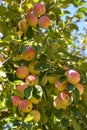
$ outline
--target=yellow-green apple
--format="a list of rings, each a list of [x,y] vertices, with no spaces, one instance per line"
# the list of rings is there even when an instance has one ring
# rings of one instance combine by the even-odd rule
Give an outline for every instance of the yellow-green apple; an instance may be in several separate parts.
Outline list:
[[[0,56],[0,62],[6,61],[5,60],[5,59],[1,54]]]
[[[19,96],[15,95],[13,96],[12,97],[12,103],[14,107],[18,107],[21,100],[21,98]]]
[[[31,26],[36,26],[38,23],[38,19],[36,15],[32,13],[26,15],[26,20],[28,21],[28,25]]]
[[[21,79],[25,79],[28,75],[29,74],[29,70],[27,66],[21,65],[23,66],[19,66],[16,71],[16,73],[17,77]]]
[[[42,79],[42,81],[41,85],[44,86],[46,85],[48,81],[48,77],[46,76],[45,75]]]
[[[50,25],[50,18],[47,16],[41,16],[39,19],[38,23],[41,28],[43,28],[47,29]]]
[[[19,104],[19,108],[21,112],[26,113],[31,111],[33,107],[33,105],[31,101],[27,99],[22,99],[24,100],[21,100]]]
[[[38,77],[35,75],[28,75],[25,80],[26,84],[31,87],[37,85],[38,83]]]
[[[40,99],[38,99],[33,96],[30,98],[30,101],[34,104],[38,104],[40,101]]]
[[[75,70],[69,70],[65,72],[65,74],[67,77],[68,82],[74,85],[75,85],[76,83],[77,85],[80,80],[80,76],[79,72],[78,72]]]
[[[33,46],[28,46],[26,49],[26,50],[23,54],[22,56],[25,61],[31,61],[35,58],[36,54],[36,51]]]
[[[16,87],[17,90],[23,94],[21,95],[24,95],[24,91],[27,86],[27,84],[23,82],[23,83],[18,84]]]
[[[33,9],[33,5],[32,2],[27,2],[23,5],[24,13],[27,14],[31,13],[32,9]]]
[[[75,86],[79,91],[81,96],[84,92],[84,86],[83,85],[79,83],[80,84],[76,84]]]
[[[58,79],[58,75],[51,74],[49,75],[48,76],[48,82],[53,85],[54,83],[55,85],[55,81]]]
[[[57,97],[54,98],[54,102],[53,103],[55,108],[59,110],[60,109],[66,109],[66,107],[70,104],[71,100],[71,96],[70,93],[64,90],[65,91],[60,92]]]
[[[45,14],[46,10],[45,5],[42,3],[38,3],[40,4],[35,4],[33,10],[33,11],[36,16],[40,16]]]
[[[38,75],[40,72],[39,70],[35,70],[35,65],[38,64],[34,61],[30,63],[29,66],[29,72],[32,74]]]
[[[58,80],[56,80],[55,85],[55,87],[59,90],[57,91],[62,91],[66,89],[67,83],[66,79],[65,81],[61,82]]]
[[[57,110],[63,109],[63,104],[62,106],[61,99],[60,101],[58,96],[57,96],[55,97],[54,98],[53,104],[54,106]]]
[[[26,19],[24,18],[18,22],[19,31],[20,29],[22,32],[26,32],[28,28],[28,24]]]
[[[36,123],[38,123],[40,121],[41,117],[41,116],[40,112],[36,110],[32,110],[30,113],[31,116],[33,116],[33,119],[32,120]]]

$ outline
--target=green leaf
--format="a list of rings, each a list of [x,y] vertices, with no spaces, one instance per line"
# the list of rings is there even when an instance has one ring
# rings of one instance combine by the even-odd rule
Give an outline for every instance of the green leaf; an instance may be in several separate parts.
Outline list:
[[[29,39],[31,39],[33,36],[33,32],[32,27],[29,26],[26,33],[26,37]]]
[[[80,95],[79,90],[75,87],[74,91],[73,92],[73,99],[75,103],[79,101]]]
[[[38,3],[40,1],[38,0],[34,0],[32,1]]]
[[[26,130],[31,130],[31,129],[33,125],[33,123],[29,122],[24,123],[26,122],[22,122],[22,125],[25,130],[26,127]]]
[[[69,120],[65,118],[62,118],[61,122],[61,126],[64,127],[68,127],[69,125]]]
[[[76,119],[78,117],[79,118],[80,117],[80,113],[78,109],[79,108],[77,108],[73,106],[72,107],[71,105],[70,110],[74,117],[75,115]]]
[[[0,16],[3,16],[7,11],[6,7],[2,6],[0,6]]]
[[[66,88],[68,92],[72,92],[74,89],[75,88],[74,85],[73,85],[69,83],[67,84],[67,88]]]
[[[41,86],[39,85],[35,85],[33,88],[33,93],[34,97],[38,99],[42,98],[43,91]]]
[[[24,122],[26,122],[30,121],[34,118],[33,115],[29,114],[25,117]]]
[[[77,121],[77,120],[73,118],[72,121],[73,126],[74,130],[81,130],[81,126],[80,125]]]
[[[25,89],[24,92],[24,97],[27,98],[31,98],[33,92],[33,88],[31,87],[29,87]]]
[[[70,29],[74,30],[74,29],[78,31],[79,29],[77,25],[75,24],[70,24],[69,28],[70,26]]]

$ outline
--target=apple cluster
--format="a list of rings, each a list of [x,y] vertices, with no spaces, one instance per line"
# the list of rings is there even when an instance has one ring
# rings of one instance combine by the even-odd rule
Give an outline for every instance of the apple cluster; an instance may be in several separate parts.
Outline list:
[[[38,105],[42,99],[38,99],[33,96],[35,95],[32,95],[29,99],[25,97],[24,92],[26,88],[31,88],[35,86],[35,85],[39,85],[39,76],[41,72],[41,70],[36,70],[35,67],[37,64],[36,60],[37,58],[37,54],[36,49],[32,46],[28,46],[27,45],[26,50],[22,55],[22,59],[27,62],[29,62],[29,65],[22,64],[17,68],[16,73],[17,78],[22,80],[23,82],[19,84],[16,85],[16,92],[17,90],[20,94],[20,95],[14,94],[14,96],[12,96],[12,100],[13,106],[18,108],[18,110],[22,113],[28,113],[34,116],[33,120],[34,122],[38,122],[40,120],[41,116],[40,112],[39,111],[34,109],[34,104]],[[43,77],[41,86],[47,86],[45,85],[49,84],[55,87],[53,88],[59,92],[55,93],[53,100],[53,105],[57,110],[61,109],[65,109],[71,104],[72,100],[72,92],[67,91],[67,85],[70,84],[74,86],[74,88],[78,89],[80,96],[83,94],[84,90],[84,86],[80,83],[81,77],[79,72],[75,70],[68,69],[67,71],[66,69],[65,75],[62,75],[66,77],[64,81],[60,82],[62,81],[60,80],[62,76],[58,75],[47,75]],[[20,96],[21,94],[23,96]]]
[[[57,80],[55,80],[55,86],[59,92],[59,94],[58,95],[54,97],[54,101],[53,104],[55,108],[59,110],[60,109],[66,109],[67,107],[68,106],[69,106],[72,100],[71,93],[72,92],[68,92],[67,89],[67,85],[68,83],[74,86],[75,89],[76,87],[79,92],[80,96],[83,94],[84,90],[84,86],[80,83],[81,77],[79,73],[80,72],[75,71],[77,70],[70,70],[72,69],[68,70],[65,72],[66,80],[62,81],[64,82],[60,82],[60,81],[57,77]]]
[[[28,11],[26,15],[25,13],[25,17],[21,20],[18,22],[19,31],[22,33],[27,31],[25,30],[27,30],[29,26],[34,27],[37,25],[41,28],[46,29],[50,26],[50,18],[45,14],[46,12],[46,8],[44,4],[45,3],[40,3],[32,5],[30,9]]]
[[[16,85],[15,91],[16,89],[16,95],[14,91],[14,95],[12,97],[12,101],[13,107],[15,107],[20,111],[18,112],[23,114],[23,115],[27,113],[28,113],[32,116],[33,116],[32,120],[36,123],[39,122],[39,121],[41,117],[41,116],[40,112],[33,107],[35,103],[36,104],[37,104],[41,101],[40,100],[35,98],[36,97],[32,96],[28,99],[29,98],[25,98],[24,92],[26,88],[31,87],[35,87],[33,86],[38,85],[38,73],[39,75],[40,71],[34,69],[35,64],[36,66],[36,61],[34,60],[36,56],[36,51],[33,46],[30,46],[26,47],[26,50],[22,55],[23,60],[28,61],[31,63],[28,66],[24,65],[25,64],[19,66],[16,71],[16,74],[17,78],[22,80],[23,82]]]

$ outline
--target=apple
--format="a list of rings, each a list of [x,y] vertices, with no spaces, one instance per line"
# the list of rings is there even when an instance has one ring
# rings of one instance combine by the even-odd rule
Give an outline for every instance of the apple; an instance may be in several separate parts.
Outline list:
[[[36,15],[32,13],[26,15],[26,20],[28,21],[28,25],[31,26],[36,26],[38,23],[38,19]]]
[[[54,82],[58,79],[58,75],[55,75],[51,74],[49,75],[48,76],[48,80],[49,84],[53,84],[52,85],[56,83]]]
[[[20,84],[16,86],[16,89],[23,94],[24,94],[24,91],[27,86],[26,83],[22,82],[24,83],[20,83]]]
[[[58,96],[57,96],[55,97],[54,98],[53,104],[54,106],[57,110],[63,109],[63,104],[62,106],[61,99],[60,101]]]
[[[36,99],[33,95],[30,99],[30,101],[34,104],[38,104],[40,101],[40,99]]]
[[[19,31],[20,30],[24,32],[26,32],[26,31],[28,28],[28,24],[26,19],[24,18],[18,22]]]
[[[30,63],[29,66],[29,72],[32,74],[38,75],[40,72],[39,70],[35,70],[35,65],[38,64],[34,61]]]
[[[23,66],[19,66],[16,71],[16,73],[17,77],[21,79],[25,79],[28,75],[29,74],[29,70],[27,66],[21,65]]]
[[[36,123],[38,123],[40,121],[41,117],[41,116],[40,112],[36,110],[32,110],[30,113],[31,116],[32,114],[33,118],[32,120]]]
[[[58,94],[59,95],[55,97],[54,100],[53,104],[55,108],[59,110],[60,109],[66,109],[66,107],[70,104],[71,100],[71,98],[70,93],[64,90],[65,91],[63,91]]]
[[[56,79],[55,86],[58,90],[58,91],[62,91],[66,89],[67,81],[66,80],[62,82],[61,83],[58,79],[57,81]]]
[[[44,86],[46,85],[48,81],[48,77],[46,76],[45,75],[42,79],[42,81],[41,85]]]
[[[64,90],[65,91],[60,92],[60,95],[59,93],[58,97],[61,102],[63,106],[68,106],[70,104],[71,98],[70,93]]]
[[[38,84],[38,77],[35,75],[28,75],[28,77],[26,77],[25,81],[27,85],[31,86],[30,87],[34,86]]]
[[[41,28],[43,28],[47,29],[50,25],[50,18],[47,16],[41,16],[39,19],[38,23]]]
[[[79,91],[81,96],[84,92],[84,86],[83,85],[79,83],[80,84],[76,84],[75,86]]]
[[[78,72],[75,70],[69,70],[65,72],[65,74],[67,77],[68,82],[74,85],[75,85],[76,83],[77,85],[80,80],[80,76],[79,72]]]
[[[26,113],[31,111],[33,107],[33,105],[31,101],[27,99],[22,99],[24,100],[21,100],[19,104],[19,109],[22,111],[20,112]]]
[[[12,97],[12,103],[14,107],[18,107],[19,103],[20,103],[21,99],[19,96],[15,95],[13,96]]]
[[[31,61],[35,58],[36,54],[36,51],[33,46],[29,46],[25,49],[27,50],[23,53],[22,58],[26,61]]]
[[[33,6],[32,2],[28,2],[23,5],[24,13],[27,14],[32,12]]]
[[[35,4],[33,10],[33,11],[36,16],[40,16],[44,14],[45,14],[46,10],[45,5],[42,3],[38,3],[40,4]]]
[[[0,53],[0,62],[4,62],[5,60],[5,59]]]

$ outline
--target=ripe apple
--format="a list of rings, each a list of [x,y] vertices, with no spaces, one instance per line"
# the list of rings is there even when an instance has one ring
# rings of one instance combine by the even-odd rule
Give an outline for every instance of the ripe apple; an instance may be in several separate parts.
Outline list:
[[[30,87],[34,86],[38,84],[38,77],[35,75],[28,75],[30,76],[26,77],[25,81],[27,85],[31,86]]]
[[[75,85],[76,83],[77,85],[80,80],[80,76],[79,72],[78,72],[75,70],[69,70],[65,72],[65,74],[67,77],[68,82]]]
[[[16,73],[17,77],[21,79],[25,79],[28,75],[29,74],[29,70],[27,66],[21,65],[23,66],[19,66],[16,71]]]
[[[22,56],[25,61],[31,61],[35,58],[36,54],[36,51],[33,46],[28,46],[26,52],[24,52]]]
[[[53,103],[54,107],[58,110],[63,109],[63,104],[62,106],[61,99],[60,101],[58,96],[57,95],[54,99]]]
[[[40,4],[35,4],[33,10],[33,11],[36,16],[40,16],[44,14],[45,14],[46,10],[45,5],[42,3],[38,3]]]
[[[70,93],[66,91],[64,91],[60,92],[60,94],[58,96],[58,97],[61,102],[63,106],[68,106],[70,104],[71,98]]]
[[[33,95],[30,99],[30,101],[34,104],[38,104],[40,101],[40,99],[36,99]]]
[[[84,92],[84,86],[83,85],[79,83],[79,85],[78,83],[75,87],[79,90],[81,96]]]
[[[26,15],[26,20],[28,21],[28,25],[31,26],[36,26],[38,23],[38,19],[36,15],[32,13]]]
[[[27,86],[26,83],[22,82],[24,83],[20,83],[20,84],[16,86],[16,89],[24,95],[24,91]]]
[[[12,97],[12,103],[14,107],[18,107],[19,103],[20,103],[21,99],[19,96],[15,95],[13,96]]]
[[[47,29],[50,25],[50,18],[47,16],[41,16],[39,19],[38,23],[41,28],[43,28]]]
[[[56,83],[54,82],[58,79],[58,75],[56,75],[50,74],[52,75],[48,75],[48,80],[49,84],[53,84],[52,85]]]
[[[27,99],[22,99],[24,100],[21,100],[19,104],[19,109],[22,111],[20,112],[26,113],[31,111],[33,107],[33,105],[31,101]]]
[[[66,109],[66,107],[70,104],[71,98],[70,93],[64,90],[65,91],[63,91],[58,94],[59,95],[55,97],[54,100],[53,104],[55,108],[59,110],[60,109]]]
[[[26,19],[24,18],[18,22],[19,31],[20,29],[22,32],[26,32],[28,28],[28,24]]]
[[[55,86],[58,90],[58,91],[62,91],[66,89],[67,81],[66,80],[62,82],[61,83],[58,79],[57,81],[56,79]]]
[[[29,72],[32,74],[38,75],[40,72],[39,70],[35,70],[35,65],[38,64],[34,61],[30,63],[29,66]]]
[[[33,118],[32,120],[36,123],[40,121],[41,117],[41,116],[40,112],[36,110],[32,110],[30,113],[31,116],[32,114]]]
[[[5,59],[1,54],[0,56],[0,62],[6,61],[5,60]]]

